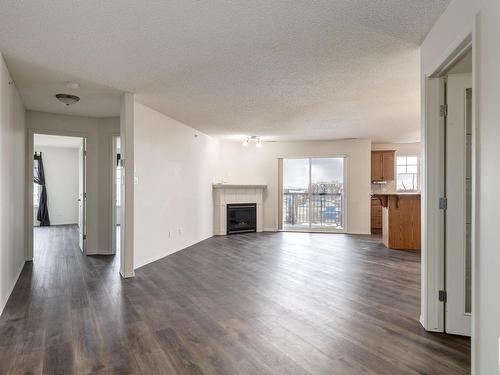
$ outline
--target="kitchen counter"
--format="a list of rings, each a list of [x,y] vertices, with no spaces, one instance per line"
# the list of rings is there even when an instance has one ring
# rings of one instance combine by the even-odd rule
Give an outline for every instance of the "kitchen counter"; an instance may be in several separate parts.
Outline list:
[[[372,194],[372,199],[379,199],[382,206],[382,234],[384,245],[389,248],[396,249],[419,250],[421,246],[420,198],[420,193],[406,193],[378,193]]]

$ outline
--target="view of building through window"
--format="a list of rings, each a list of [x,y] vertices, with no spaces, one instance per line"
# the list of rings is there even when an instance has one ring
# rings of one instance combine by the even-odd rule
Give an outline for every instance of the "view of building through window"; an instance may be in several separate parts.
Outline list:
[[[283,227],[287,229],[312,229],[335,230],[343,229],[344,225],[344,157],[335,158],[317,158],[283,159]]]

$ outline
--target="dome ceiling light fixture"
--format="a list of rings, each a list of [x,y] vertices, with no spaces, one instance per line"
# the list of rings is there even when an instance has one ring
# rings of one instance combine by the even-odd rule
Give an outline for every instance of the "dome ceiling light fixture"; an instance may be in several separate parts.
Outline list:
[[[80,97],[74,95],[68,94],[58,93],[60,94],[56,94],[55,96],[59,101],[67,106],[69,106],[78,102],[79,100],[80,102]]]
[[[258,148],[262,147],[262,142],[260,138],[256,136],[248,136],[243,142],[243,146],[248,146],[248,144],[252,142],[255,143]]]

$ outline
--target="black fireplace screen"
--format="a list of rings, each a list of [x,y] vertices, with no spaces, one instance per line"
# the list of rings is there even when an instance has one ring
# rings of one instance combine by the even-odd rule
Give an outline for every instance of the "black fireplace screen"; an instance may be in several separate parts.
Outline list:
[[[227,234],[243,233],[250,232],[256,232],[256,203],[245,203],[243,204],[227,204]]]

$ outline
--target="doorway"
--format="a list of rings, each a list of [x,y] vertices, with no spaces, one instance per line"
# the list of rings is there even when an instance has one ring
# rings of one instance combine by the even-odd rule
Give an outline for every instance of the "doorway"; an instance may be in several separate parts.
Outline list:
[[[68,247],[78,247],[82,253],[86,254],[86,139],[82,137],[34,133],[33,138],[33,168],[31,172],[32,190],[31,208],[33,213],[33,257],[48,255],[51,249],[51,244],[63,237]]]
[[[346,225],[345,188],[345,157],[318,157],[316,158],[288,158],[282,160],[280,181],[282,181],[281,194],[281,226],[283,230],[312,232],[316,231],[331,232],[345,232]]]
[[[474,251],[476,178],[475,157],[476,150],[474,144],[475,132],[474,117],[473,56],[472,41],[469,35],[426,81],[426,90],[425,165],[426,183],[424,207],[426,214],[424,218],[426,248],[423,254],[422,270],[423,278],[423,307],[426,315],[423,319],[424,327],[429,330],[473,337],[472,321],[474,317]]]

